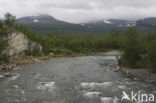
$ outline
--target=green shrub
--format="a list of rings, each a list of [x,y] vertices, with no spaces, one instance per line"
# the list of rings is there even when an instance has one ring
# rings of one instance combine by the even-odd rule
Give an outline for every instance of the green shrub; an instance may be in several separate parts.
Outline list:
[[[3,32],[3,24],[1,20],[0,22],[0,34],[4,33]]]
[[[149,67],[149,59],[147,54],[141,54],[141,57],[140,55],[141,59],[136,62],[136,67],[147,68]]]
[[[6,40],[4,40],[0,38],[0,55],[3,51],[4,50],[5,50],[8,45],[8,41]]]
[[[38,48],[33,48],[33,50],[28,50],[24,51],[26,52],[26,55],[31,56],[41,56],[42,55],[40,49]]]
[[[141,59],[140,54],[140,49],[141,51],[140,46],[138,39],[138,33],[136,28],[134,27],[132,27],[128,29],[125,33],[124,47],[123,49],[124,53],[121,57],[122,60],[119,61],[121,61],[123,65],[134,68],[138,67],[137,66],[137,61],[139,61]]]
[[[6,31],[7,29],[8,31],[8,27],[4,25],[4,24],[0,19],[0,35]]]
[[[8,63],[9,61],[9,56],[5,54],[1,55],[0,56],[0,64],[4,63]]]
[[[53,51],[54,55],[62,54],[65,55],[71,55],[73,52],[71,50],[67,49],[64,49],[58,48]]]
[[[156,40],[155,40],[153,41],[152,41],[148,44],[147,51],[148,56],[149,60],[149,65],[152,71],[152,72],[156,72]]]
[[[13,26],[16,19],[16,17],[9,13],[7,13],[4,15],[5,17],[4,21],[5,25],[6,25],[10,27]]]

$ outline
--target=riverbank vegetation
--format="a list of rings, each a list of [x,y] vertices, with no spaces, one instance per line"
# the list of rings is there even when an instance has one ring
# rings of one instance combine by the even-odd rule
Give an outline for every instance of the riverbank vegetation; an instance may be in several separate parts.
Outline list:
[[[71,55],[74,53],[78,53],[76,54],[83,53],[87,54],[91,53],[102,52],[109,50],[120,50],[124,52],[120,59],[119,60],[120,65],[132,68],[139,68],[148,67],[152,68],[152,71],[155,72],[156,70],[156,64],[155,66],[156,60],[156,39],[155,32],[146,34],[143,34],[139,33],[135,27],[130,27],[127,31],[123,32],[116,31],[112,33],[103,34],[99,35],[83,34],[75,34],[71,33],[62,35],[57,32],[55,32],[44,34],[40,34],[33,31],[27,28],[26,26],[22,25],[16,25],[15,28],[20,31],[27,35],[29,39],[40,43],[43,47],[44,53],[47,54],[51,52],[52,52],[56,55],[63,55],[61,54],[67,55]]]
[[[115,32],[111,34],[94,35],[88,34],[75,34],[71,33],[62,35],[57,32],[55,32],[44,34],[40,34],[33,31],[29,29],[24,25],[17,25],[19,24],[15,25],[15,28],[20,31],[24,33],[30,39],[34,41],[38,42],[42,45],[44,49],[43,49],[45,54],[52,52],[55,54],[59,54],[63,53],[67,54],[76,53],[85,53],[100,52],[104,51],[108,49],[116,49],[121,48],[120,38],[122,38],[122,34],[121,36],[118,32]]]
[[[46,56],[50,53],[54,53],[54,55],[64,55],[83,54],[87,54],[99,52],[103,52],[107,50],[119,50],[123,51],[121,58],[118,58],[119,64],[122,66],[124,66],[132,68],[151,68],[152,72],[156,72],[156,32],[146,33],[148,34],[143,34],[139,33],[135,27],[131,27],[127,30],[121,32],[117,30],[111,33],[99,34],[100,35],[92,34],[75,34],[71,33],[65,34],[60,34],[59,31],[49,33],[45,34],[41,34],[29,29],[29,28],[24,25],[20,24],[13,24],[15,17],[7,17],[6,15],[8,22],[4,21],[4,25],[9,25],[7,26],[15,29],[23,33],[31,40],[40,43],[43,47],[43,51]],[[38,53],[32,53],[31,55],[36,54]],[[0,28],[2,28],[2,26],[0,23]],[[0,43],[1,46],[4,43]],[[8,20],[12,19],[12,21]],[[37,52],[37,51],[38,50],[34,51]]]
[[[7,40],[2,40],[4,39],[0,38],[0,64],[4,62],[6,62],[6,64],[9,60],[7,54],[4,54],[3,52],[7,47],[8,43]],[[5,25],[4,24],[1,20],[0,23],[0,35],[8,29],[9,28]]]

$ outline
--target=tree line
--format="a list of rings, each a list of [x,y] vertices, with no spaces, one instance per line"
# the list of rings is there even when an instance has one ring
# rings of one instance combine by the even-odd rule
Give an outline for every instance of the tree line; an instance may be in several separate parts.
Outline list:
[[[147,68],[151,68],[151,72],[156,72],[156,32],[154,32],[143,34],[139,33],[136,27],[131,27],[127,30],[123,32],[121,32],[117,30],[111,33],[99,34],[100,35],[92,34],[75,34],[73,33],[61,34],[57,31],[44,34],[38,33],[30,29],[26,26],[21,24],[14,24],[15,18],[15,17],[10,14],[5,16],[5,20],[2,22],[0,22],[4,24],[0,25],[0,29],[2,29],[2,25],[6,25],[8,27],[13,28],[25,34],[31,40],[35,41],[39,43],[43,46],[43,51],[45,55],[47,55],[52,52],[56,55],[70,55],[79,53],[83,53],[87,54],[91,53],[102,52],[109,50],[119,50],[123,51],[122,57],[118,58],[119,65],[128,67],[133,68],[143,68],[141,67]],[[2,44],[3,43],[0,43],[0,48]]]

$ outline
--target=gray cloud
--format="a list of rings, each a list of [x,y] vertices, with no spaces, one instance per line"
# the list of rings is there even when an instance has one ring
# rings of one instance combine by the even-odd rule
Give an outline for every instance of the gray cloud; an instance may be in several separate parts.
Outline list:
[[[128,19],[136,19],[148,17],[156,17],[156,0],[109,0],[0,0],[0,16],[2,17],[4,13],[9,12],[10,12],[18,17],[33,15],[40,13],[46,13],[51,15],[59,19],[64,20],[70,22],[75,22],[75,23],[79,22],[83,22],[91,20],[99,19],[112,18],[116,18],[121,19],[119,18]]]

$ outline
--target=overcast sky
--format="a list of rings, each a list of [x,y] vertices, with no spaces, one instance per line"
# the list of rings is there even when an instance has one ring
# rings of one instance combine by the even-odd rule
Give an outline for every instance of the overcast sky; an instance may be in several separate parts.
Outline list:
[[[53,16],[58,19],[70,22],[78,23],[79,22],[83,22],[91,20],[101,19],[112,18],[116,18],[121,19],[119,18],[128,19],[138,19],[148,17],[156,17],[156,0],[0,0],[0,14],[1,18],[4,13],[9,12],[17,16],[18,17],[28,16],[38,14],[49,14]]]

